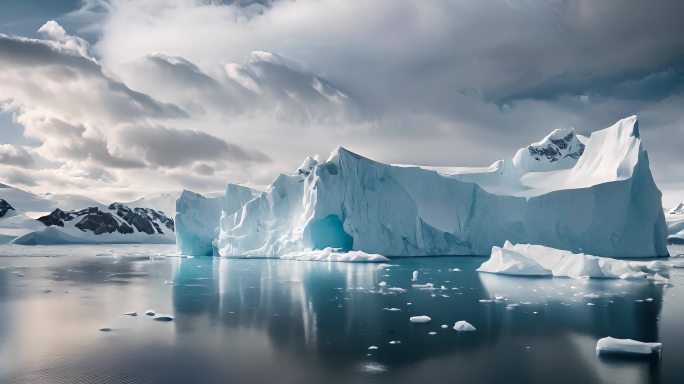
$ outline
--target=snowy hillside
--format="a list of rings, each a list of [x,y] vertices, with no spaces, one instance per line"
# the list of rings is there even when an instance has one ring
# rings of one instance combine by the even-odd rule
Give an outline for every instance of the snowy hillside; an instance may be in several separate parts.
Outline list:
[[[666,255],[666,229],[660,194],[652,178],[646,152],[642,147],[637,120],[634,116],[619,121],[611,127],[595,132],[588,138],[577,137],[572,130],[555,131],[541,141],[519,150],[513,158],[498,161],[488,168],[439,168],[387,165],[368,159],[342,148],[336,149],[324,163],[308,159],[295,174],[278,176],[268,189],[233,213],[227,212],[221,216],[219,236],[214,243],[221,256],[281,256],[289,252],[330,247],[394,256],[473,254],[489,254],[492,246],[502,246],[506,240],[516,243],[529,243],[604,256],[645,257]],[[179,226],[177,234],[179,244],[202,241],[205,248],[210,246]],[[212,218],[202,223],[213,230],[215,224]],[[226,204],[235,203],[231,194],[226,195]],[[182,195],[177,204],[185,204]],[[203,216],[199,209],[195,216]]]

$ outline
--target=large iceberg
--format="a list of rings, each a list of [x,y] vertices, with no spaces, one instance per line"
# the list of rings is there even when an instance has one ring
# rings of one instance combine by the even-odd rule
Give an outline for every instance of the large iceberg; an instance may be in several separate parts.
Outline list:
[[[188,255],[207,256],[215,255],[216,253],[213,243],[218,236],[219,230],[219,223],[222,213],[233,214],[255,196],[254,190],[244,186],[233,184],[227,184],[225,196],[211,197],[206,197],[200,194],[186,190],[182,192],[176,202],[176,213],[175,217],[177,246],[180,254]]]
[[[323,162],[308,158],[294,174],[280,176],[264,191],[235,210],[223,210],[214,250],[222,256],[257,256],[278,257],[289,253],[329,248],[394,256],[488,254],[493,246],[500,246],[507,240],[517,243],[531,243],[578,252],[621,257],[650,257],[667,255],[665,222],[660,193],[652,178],[646,151],[642,147],[637,120],[634,116],[619,121],[611,127],[595,132],[588,138],[576,134],[572,129],[556,130],[542,140],[520,149],[512,158],[498,161],[486,168],[445,168],[382,164],[341,148],[336,150]],[[205,216],[200,209],[191,213],[189,205],[185,213],[201,221]],[[177,235],[181,244],[185,233],[177,216]],[[203,225],[210,228],[214,225],[213,218]]]

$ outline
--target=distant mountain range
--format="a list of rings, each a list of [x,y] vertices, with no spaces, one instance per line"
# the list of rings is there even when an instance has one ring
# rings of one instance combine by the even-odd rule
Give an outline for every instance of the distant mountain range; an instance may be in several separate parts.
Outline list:
[[[107,205],[86,197],[77,195],[51,194],[38,195],[0,183],[0,244],[10,243],[28,245],[84,243],[175,243],[174,222],[171,215],[175,212],[175,197],[170,194],[164,194],[146,197],[127,203],[114,203]]]

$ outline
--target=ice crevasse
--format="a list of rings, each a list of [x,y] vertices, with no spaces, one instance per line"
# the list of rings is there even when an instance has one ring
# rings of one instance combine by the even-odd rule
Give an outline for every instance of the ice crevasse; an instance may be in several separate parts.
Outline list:
[[[280,174],[264,192],[244,191],[230,184],[225,197],[213,207],[185,192],[177,202],[179,214],[191,220],[176,218],[179,252],[192,254],[198,250],[227,257],[279,257],[289,253],[330,248],[343,252],[352,250],[389,256],[403,256],[489,254],[493,246],[502,246],[504,242],[537,244],[576,252],[615,257],[647,257],[667,255],[665,222],[660,193],[652,178],[647,153],[642,146],[637,118],[632,116],[583,138],[571,129],[557,129],[540,141],[518,150],[513,157],[482,168],[432,167],[385,164],[371,160],[340,147],[323,162],[307,158],[294,174]]]

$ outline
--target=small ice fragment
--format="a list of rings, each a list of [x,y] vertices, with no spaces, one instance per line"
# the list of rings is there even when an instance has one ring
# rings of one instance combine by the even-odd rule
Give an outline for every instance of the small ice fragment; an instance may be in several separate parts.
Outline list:
[[[101,331],[104,332],[110,332],[112,329],[109,327],[102,327],[98,329]]]
[[[401,341],[395,340],[393,340],[388,343],[390,344],[394,344],[392,345],[397,344],[401,344]]]
[[[146,309],[145,315],[149,316],[153,316],[155,315],[155,311],[150,309],[148,309],[147,311]]]
[[[413,304],[411,302],[407,302],[407,303],[405,304],[409,306]]]
[[[498,301],[505,300],[505,297],[501,295],[495,295],[494,299]]]
[[[442,326],[441,324],[441,328],[445,329],[449,327],[448,326],[447,324],[443,324]]]
[[[459,268],[454,268],[450,270],[456,272],[461,271]]]
[[[398,287],[391,287],[390,286],[389,291],[393,292],[402,293],[406,292],[406,289]]]
[[[383,281],[379,283],[378,286],[383,287],[387,286],[387,283],[384,281]]]
[[[652,298],[648,298],[646,299],[645,300],[645,301],[650,302],[654,301],[654,299]]]
[[[366,364],[362,367],[362,371],[369,374],[376,374],[383,373],[387,371],[386,367],[378,363],[374,362],[371,362]]]
[[[441,285],[440,289],[443,290],[447,290],[447,288],[443,285]]]
[[[378,348],[377,346],[371,345],[373,346],[369,346],[368,349],[369,350],[377,350]]]
[[[620,339],[609,337],[598,339],[596,349],[597,353],[614,353],[637,354],[645,354],[660,353],[662,348],[662,343],[652,343],[642,342],[630,339]]]
[[[165,322],[169,322],[174,320],[174,317],[170,315],[158,314],[155,316],[154,316],[153,320],[158,321]]]
[[[417,281],[418,279],[418,271],[413,271],[412,275],[412,279],[410,280],[414,281]]]
[[[436,332],[432,331],[427,334],[429,335],[435,335],[438,333]]]
[[[589,302],[585,305],[590,306],[595,306],[595,304],[591,302]]]
[[[133,311],[129,311],[131,312],[127,312],[122,315],[129,316],[136,316],[138,315],[137,312]]]
[[[475,331],[476,329],[473,325],[464,320],[460,320],[462,321],[458,321],[454,324],[453,329],[459,332],[466,331]]]
[[[384,311],[393,311],[391,312],[397,311],[401,311],[401,309],[394,307],[390,308],[383,308]]]
[[[480,299],[479,302],[484,303],[489,303],[493,301],[494,300],[488,299]]]
[[[583,295],[584,298],[591,298],[593,299],[600,298],[600,295],[599,295],[595,293],[588,293]]]
[[[412,284],[412,287],[422,289],[431,289],[435,286],[434,285],[433,283],[428,283],[424,284]]]
[[[665,277],[657,273],[656,272],[652,279],[655,284],[667,284],[671,281]]]
[[[431,319],[429,316],[421,315],[419,316],[413,316],[409,318],[410,322],[415,323],[427,323],[431,321]]]

